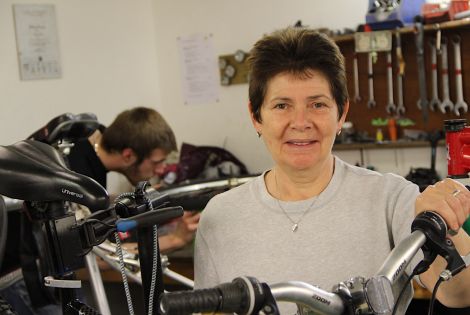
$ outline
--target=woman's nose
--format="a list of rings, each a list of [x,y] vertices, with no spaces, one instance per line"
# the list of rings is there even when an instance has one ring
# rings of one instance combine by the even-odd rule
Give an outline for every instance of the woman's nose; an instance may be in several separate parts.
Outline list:
[[[303,108],[299,109],[294,110],[292,119],[291,123],[291,127],[295,129],[302,130],[304,130],[312,127],[312,123],[310,119],[309,118],[307,109]]]

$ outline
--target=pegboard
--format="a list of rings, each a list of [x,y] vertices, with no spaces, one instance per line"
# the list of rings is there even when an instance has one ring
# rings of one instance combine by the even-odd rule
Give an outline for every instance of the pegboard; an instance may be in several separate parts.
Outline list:
[[[345,58],[348,83],[348,89],[350,97],[350,108],[347,120],[353,122],[355,130],[366,131],[370,136],[374,137],[377,127],[371,125],[372,118],[397,118],[385,112],[388,101],[387,74],[387,61],[385,52],[378,52],[377,61],[373,66],[374,94],[377,107],[367,108],[368,96],[368,53],[357,53],[359,87],[361,101],[354,101],[354,75],[353,63],[355,51],[355,40],[351,37],[337,40],[338,45]],[[405,61],[405,75],[403,81],[403,94],[406,111],[402,118],[409,118],[415,122],[415,126],[406,128],[427,131],[442,130],[444,119],[469,118],[468,113],[458,116],[452,113],[443,113],[438,110],[434,111],[428,111],[428,121],[424,121],[422,111],[418,109],[417,102],[419,98],[419,88],[415,36],[412,30],[407,30],[401,33],[401,42],[403,57]],[[456,88],[454,50],[451,40],[452,36],[457,35],[461,37],[462,78],[463,84],[463,95],[465,101],[470,100],[470,54],[464,53],[470,50],[470,22],[454,23],[446,29],[444,22],[441,27],[441,37],[448,39],[449,94],[452,102],[456,102]],[[436,28],[427,25],[424,35],[424,51],[426,78],[427,99],[430,100],[432,95],[431,84],[431,55],[429,41],[436,38]],[[396,81],[397,71],[397,58],[395,52],[395,37],[392,53],[393,84],[395,104],[398,98]],[[437,59],[438,81],[438,96],[442,101],[442,71],[440,63],[440,55]],[[403,134],[399,127],[399,137]]]

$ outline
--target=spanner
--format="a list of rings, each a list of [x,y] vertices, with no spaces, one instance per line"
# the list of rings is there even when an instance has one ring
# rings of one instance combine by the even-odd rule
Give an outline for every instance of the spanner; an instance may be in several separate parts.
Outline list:
[[[461,40],[460,36],[456,35],[452,37],[452,41],[454,48],[455,75],[456,84],[455,82],[456,90],[456,102],[454,105],[454,114],[459,117],[461,109],[465,114],[468,110],[468,106],[466,102],[465,102],[463,98],[462,75],[461,59],[460,44]]]
[[[429,107],[431,111],[435,111],[435,107],[438,106],[441,102],[438,97],[438,90],[437,69],[437,55],[436,44],[435,39],[430,39],[429,44],[431,48],[431,71],[432,77],[431,75],[432,87],[432,97],[429,104]]]
[[[442,97],[443,97],[442,101],[439,105],[439,109],[440,109],[442,113],[446,113],[447,109],[449,109],[449,111],[453,111],[454,107],[453,103],[450,99],[449,90],[448,69],[448,65],[447,42],[447,38],[442,36],[441,45],[441,63],[442,81],[441,79],[442,85]]]
[[[388,103],[386,107],[387,114],[391,114],[396,111],[396,105],[394,104],[393,93],[393,82],[392,63],[392,59],[391,52],[387,52],[387,75],[388,95]]]
[[[368,56],[368,77],[369,95],[369,99],[367,105],[369,109],[376,106],[376,103],[374,99],[373,74],[373,53],[369,53]]]
[[[395,34],[396,38],[396,46],[397,68],[397,105],[396,112],[398,116],[403,115],[405,111],[403,96],[403,80],[404,74],[405,64],[401,48],[401,39],[399,30],[397,30]]]
[[[419,93],[419,99],[417,103],[418,108],[422,111],[423,122],[427,123],[428,119],[428,102],[427,97],[426,78],[424,56],[424,49],[423,45],[424,37],[424,30],[423,25],[421,21],[415,21],[415,42],[416,46],[417,66],[418,73]]]
[[[360,93],[359,89],[359,85],[358,66],[357,53],[354,53],[353,66],[354,81],[354,85],[355,93],[354,100],[356,103],[361,101]]]

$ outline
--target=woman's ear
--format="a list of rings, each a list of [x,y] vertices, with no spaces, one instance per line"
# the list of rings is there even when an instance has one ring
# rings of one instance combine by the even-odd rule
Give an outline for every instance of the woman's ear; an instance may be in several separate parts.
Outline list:
[[[258,136],[263,133],[261,131],[262,124],[261,123],[257,121],[255,117],[252,109],[252,105],[251,102],[248,102],[248,112],[249,110],[251,120],[254,127]]]
[[[347,100],[344,105],[343,108],[343,113],[339,120],[338,129],[341,130],[342,126],[344,123],[346,119],[348,111],[349,111],[349,100]]]

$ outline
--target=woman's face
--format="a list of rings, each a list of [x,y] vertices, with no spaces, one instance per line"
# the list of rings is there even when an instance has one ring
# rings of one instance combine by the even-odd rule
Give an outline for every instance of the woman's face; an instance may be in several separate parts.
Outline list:
[[[336,134],[341,128],[346,116],[349,104],[345,103],[343,116],[338,120],[338,107],[332,95],[328,80],[321,72],[313,70],[309,72],[309,78],[296,76],[289,73],[281,73],[272,78],[268,83],[265,98],[261,108],[261,123],[252,118],[253,123],[257,131],[261,133],[262,137],[276,164],[296,170],[312,169],[317,165],[322,165],[330,156]]]

